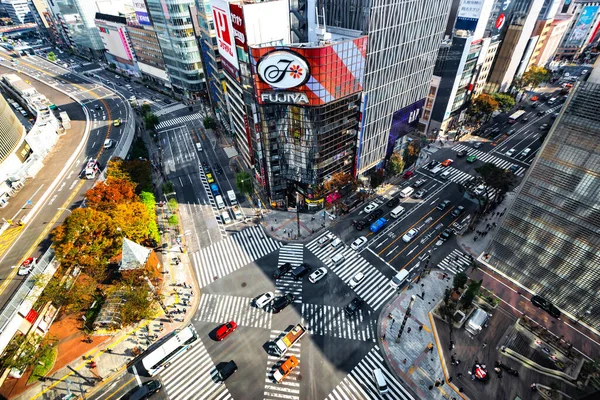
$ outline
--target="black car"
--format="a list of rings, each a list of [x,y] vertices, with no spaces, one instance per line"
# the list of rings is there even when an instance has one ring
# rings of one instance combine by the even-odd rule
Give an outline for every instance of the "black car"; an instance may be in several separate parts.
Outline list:
[[[368,224],[363,220],[358,220],[353,223],[353,224],[355,228],[356,229],[360,231],[364,229],[364,227]]]
[[[445,241],[449,239],[452,235],[454,233],[452,229],[448,228],[447,227],[440,235],[440,239],[444,240]]]
[[[559,318],[561,314],[559,310],[549,301],[542,297],[537,295],[533,295],[531,299],[532,304],[542,309],[547,312],[552,316],[556,318]]]
[[[395,207],[400,203],[400,199],[398,198],[392,198],[387,202],[387,206],[391,208]]]
[[[302,263],[302,264],[294,268],[291,273],[295,280],[298,280],[302,278],[302,277],[310,272],[312,268],[307,264],[306,263]]]
[[[292,265],[288,262],[279,266],[274,273],[273,276],[276,279],[278,279],[286,273],[290,271],[292,267]]]
[[[457,152],[456,156],[460,158],[461,157],[462,157],[466,156],[467,152],[466,150],[462,150]]]
[[[95,107],[96,110],[100,110],[101,106],[100,108],[100,105],[96,104]]]
[[[346,306],[344,308],[346,315],[351,316],[355,315],[359,310],[364,302],[363,300],[358,297],[356,297]]]
[[[533,103],[531,106],[531,108],[537,108],[539,104],[537,103]]]
[[[463,206],[459,206],[453,210],[451,214],[452,217],[457,217],[463,213],[465,209]]]
[[[445,200],[441,202],[437,207],[438,210],[442,211],[449,206],[450,202],[451,204],[450,200]]]
[[[383,210],[379,209],[377,209],[375,210],[365,217],[365,222],[370,223],[372,223],[383,215]]]
[[[238,367],[236,363],[232,360],[228,362],[228,363],[221,367],[217,369],[216,378],[217,381],[222,384],[232,375],[238,370]]]
[[[285,308],[294,301],[295,297],[293,294],[288,293],[288,294],[283,295],[275,298],[272,304],[272,307],[273,313],[277,313],[284,309]]]
[[[140,400],[149,398],[160,390],[162,386],[161,382],[157,380],[149,380],[151,381],[144,382],[141,387],[137,388],[131,395],[128,400]]]
[[[215,164],[213,165],[213,169],[217,174],[221,174],[223,171],[221,167],[217,164]]]
[[[434,161],[429,162],[426,167],[426,168],[431,169],[435,168],[438,164],[438,161],[432,160]]]
[[[166,104],[171,104],[172,102],[170,99],[166,98],[162,101]]]
[[[420,199],[424,198],[428,192],[426,189],[422,189],[418,191],[413,195],[413,198]]]
[[[414,188],[418,188],[426,184],[427,180],[428,179],[422,178],[414,182],[412,185]]]
[[[206,161],[202,161],[203,170],[206,171],[208,171],[210,168]]]

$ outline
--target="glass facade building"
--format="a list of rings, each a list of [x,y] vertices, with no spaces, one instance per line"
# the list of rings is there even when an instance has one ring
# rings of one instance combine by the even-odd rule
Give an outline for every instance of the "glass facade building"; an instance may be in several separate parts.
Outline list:
[[[51,8],[60,22],[68,38],[68,42],[81,54],[88,56],[101,57],[104,51],[104,47],[94,20],[97,12],[99,11],[94,1],[84,0],[55,0]]]
[[[190,7],[194,5],[194,0],[146,0],[146,7],[150,16],[161,47],[169,79],[174,88],[190,99],[196,99],[200,97],[200,92],[204,90],[204,77],[200,54],[194,32]]]
[[[550,131],[537,157],[525,177],[497,232],[486,251],[489,265],[533,292],[545,297],[574,318],[579,318],[596,328],[600,323],[600,230],[600,82],[587,81],[577,87]]]

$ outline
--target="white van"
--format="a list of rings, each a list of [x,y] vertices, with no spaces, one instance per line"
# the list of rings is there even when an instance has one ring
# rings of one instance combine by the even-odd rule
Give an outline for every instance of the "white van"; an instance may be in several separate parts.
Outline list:
[[[331,246],[335,249],[336,249],[344,244],[340,238],[336,238],[331,244]]]
[[[409,186],[409,187],[404,188],[400,193],[400,197],[405,198],[411,196],[414,192],[414,188],[413,188]]]
[[[345,258],[343,254],[339,253],[332,257],[331,260],[334,265],[338,265],[345,261]]]
[[[222,220],[225,225],[230,224],[232,222],[228,212],[227,211],[223,211],[221,215]]]
[[[489,315],[484,310],[477,308],[473,313],[465,325],[466,330],[473,335],[476,335],[481,332],[481,331],[489,319]]]
[[[552,105],[559,99],[555,98],[550,98],[547,102],[548,105]]]
[[[390,282],[390,286],[395,289],[399,288],[405,281],[408,277],[409,273],[406,269],[403,269],[394,276]]]
[[[216,197],[215,195],[215,200],[218,209],[222,209],[225,208],[225,204],[221,195],[217,195]]]
[[[440,178],[444,179],[448,179],[450,175],[450,171],[444,171],[440,176]]]
[[[197,151],[202,151],[202,144],[199,142],[198,142],[195,144],[196,146]]]
[[[238,203],[236,198],[235,193],[233,190],[229,190],[228,192],[227,190],[227,195],[229,200],[231,204],[231,205],[235,205]]]
[[[528,148],[524,149],[521,153],[521,157],[525,157],[531,152],[531,148]]]
[[[386,381],[382,371],[382,370],[378,368],[373,370],[373,372],[374,378],[380,394],[385,394],[389,392],[389,388]]]
[[[391,213],[391,217],[396,218],[397,218],[405,212],[405,208],[401,206],[397,206],[399,207],[394,208]]]

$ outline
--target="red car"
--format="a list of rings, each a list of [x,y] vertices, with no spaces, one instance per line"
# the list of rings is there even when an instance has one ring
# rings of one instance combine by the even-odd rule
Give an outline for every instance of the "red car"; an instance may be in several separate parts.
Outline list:
[[[403,176],[405,178],[403,179],[407,179],[411,178],[414,174],[414,172],[409,170],[410,171],[406,171]]]
[[[220,341],[224,339],[229,335],[237,328],[237,324],[233,321],[229,322],[224,324],[217,329],[216,334],[216,338],[219,342]]]

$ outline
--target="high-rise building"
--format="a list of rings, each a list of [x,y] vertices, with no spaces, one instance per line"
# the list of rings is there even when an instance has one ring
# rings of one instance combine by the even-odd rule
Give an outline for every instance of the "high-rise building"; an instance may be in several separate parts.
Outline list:
[[[566,14],[559,14],[546,26],[547,21],[537,21],[543,26],[541,35],[535,50],[530,61],[530,65],[546,66],[550,62],[553,60],[556,51],[559,45],[567,31],[573,17],[572,15]]]
[[[600,68],[598,62],[587,82],[579,82],[559,115],[517,191],[514,201],[508,208],[504,217],[484,256],[489,266],[533,292],[545,297],[574,318],[579,318],[596,327],[600,324],[600,202]]]
[[[117,70],[134,77],[140,77],[140,71],[138,67],[132,43],[129,36],[127,21],[126,17],[112,15],[101,13],[96,13],[95,20],[105,51],[104,56],[109,64],[114,64]]]
[[[169,78],[174,90],[182,94],[188,99],[192,101],[201,97],[205,89],[203,72],[200,53],[196,39],[190,9],[194,4],[194,0],[146,0],[146,6],[161,48]]]
[[[12,20],[14,24],[20,24],[31,23],[35,22],[34,18],[29,5],[29,0],[1,0],[2,4],[7,15]]]
[[[383,166],[383,161],[390,156],[393,149],[403,145],[409,128],[416,129],[423,104],[428,94],[436,58],[446,25],[452,0],[383,0],[375,2],[368,0],[357,0],[350,6],[346,0],[323,0],[322,4],[325,11],[326,23],[328,27],[336,27],[360,32],[368,36],[363,96],[361,108],[362,118],[358,141],[356,173],[363,173],[377,166]],[[309,40],[313,40],[314,36],[310,22],[316,13],[309,9]]]
[[[2,95],[0,95],[0,208],[4,204],[8,202],[8,198],[12,194],[13,190],[9,183],[8,177],[20,167],[29,154],[29,148],[25,140],[26,130]]]
[[[571,23],[560,44],[556,52],[556,57],[560,59],[572,59],[578,56],[581,52],[588,45],[598,32],[598,25],[600,22],[600,1],[573,1],[566,10],[568,14],[573,15]]]

